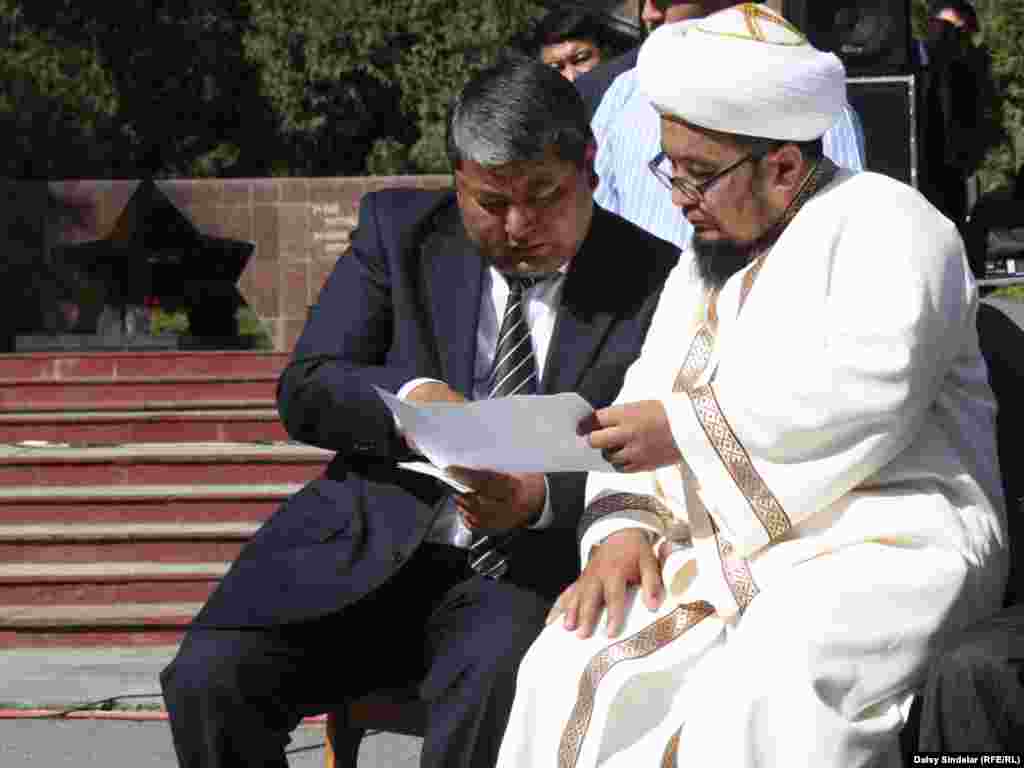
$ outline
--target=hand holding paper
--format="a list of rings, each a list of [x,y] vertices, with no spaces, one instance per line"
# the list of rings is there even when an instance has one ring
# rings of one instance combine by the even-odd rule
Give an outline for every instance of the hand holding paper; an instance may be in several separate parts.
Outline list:
[[[444,403],[414,404],[403,401],[378,387],[377,392],[391,411],[400,427],[435,468],[454,466],[486,469],[507,473],[575,471],[612,471],[611,465],[603,459],[599,451],[590,447],[586,438],[578,434],[578,425],[594,411],[588,403],[576,393],[536,396],[510,396],[459,404]]]

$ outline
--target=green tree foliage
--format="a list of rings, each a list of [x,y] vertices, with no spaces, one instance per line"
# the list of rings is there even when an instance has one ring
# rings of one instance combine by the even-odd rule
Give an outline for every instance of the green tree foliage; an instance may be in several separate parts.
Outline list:
[[[990,153],[985,168],[985,181],[988,188],[1005,185],[1024,161],[1024,0],[986,0],[977,3],[982,25],[981,40],[991,53],[992,69],[997,89],[1001,95],[1002,121],[1007,141]]]
[[[361,166],[368,153],[377,172],[444,172],[443,129],[445,107],[472,74],[494,59],[501,47],[542,9],[528,0],[386,0],[370,3],[354,0],[252,0],[251,28],[245,38],[247,55],[261,73],[262,86],[279,119],[281,131],[297,146],[317,145],[334,136],[337,153],[353,152],[358,162],[349,163],[350,170]],[[323,172],[325,168],[310,168],[310,172]],[[323,161],[323,152],[312,154]]]
[[[113,79],[94,48],[80,46],[65,37],[59,28],[37,29],[27,19],[20,2],[0,0],[0,35],[4,39],[0,49],[0,135],[4,148],[1,175],[14,178],[40,178],[56,172],[78,175],[89,171],[88,156],[105,156],[111,153],[109,134],[120,103]]]
[[[2,175],[14,178],[283,175],[341,175],[366,173],[368,165],[380,173],[445,171],[442,119],[447,102],[473,72],[492,60],[502,46],[544,9],[531,0],[259,0],[0,0],[0,135],[7,140]]]
[[[995,118],[1002,127],[1002,140],[990,150],[980,173],[984,191],[1008,185],[1015,172],[1024,162],[1024,0],[973,0],[978,14],[981,31],[974,42],[985,50],[991,58],[991,71],[997,96],[994,107],[997,111]],[[923,37],[928,7],[928,0],[913,0],[912,9],[915,34]]]

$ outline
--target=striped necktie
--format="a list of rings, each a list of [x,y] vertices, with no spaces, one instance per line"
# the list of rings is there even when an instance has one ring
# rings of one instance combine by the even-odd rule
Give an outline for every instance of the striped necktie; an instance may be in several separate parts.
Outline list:
[[[506,275],[509,286],[509,294],[499,332],[490,383],[489,398],[518,394],[535,394],[537,390],[537,371],[532,342],[523,307],[525,291],[544,278]]]
[[[543,281],[546,277],[504,275],[510,290],[499,332],[493,368],[491,373],[489,398],[511,395],[528,395],[537,393],[537,369],[530,332],[525,320],[525,313],[523,309],[524,293],[537,283]],[[483,536],[473,543],[469,551],[470,567],[476,572],[493,579],[500,579],[508,569],[507,555],[502,550],[502,546],[510,542],[520,533],[522,529],[515,529],[506,533],[493,536]]]

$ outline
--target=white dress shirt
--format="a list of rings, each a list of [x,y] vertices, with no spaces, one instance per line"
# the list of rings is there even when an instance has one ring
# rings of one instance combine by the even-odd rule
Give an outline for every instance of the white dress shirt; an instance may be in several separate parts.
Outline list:
[[[484,273],[477,333],[472,398],[485,400],[489,393],[490,376],[493,365],[501,319],[504,315],[509,292],[508,284],[499,271],[492,267]],[[547,356],[554,328],[560,296],[564,282],[565,267],[558,276],[537,283],[524,292],[524,315],[530,334],[535,358],[538,381],[542,380]],[[450,497],[427,537],[427,541],[450,544],[464,548],[470,546],[473,536],[463,523]],[[546,478],[545,479],[545,499],[541,517],[530,529],[542,529],[550,525],[552,514]],[[396,396],[403,398],[419,384],[435,380],[427,378],[417,378],[403,385]]]

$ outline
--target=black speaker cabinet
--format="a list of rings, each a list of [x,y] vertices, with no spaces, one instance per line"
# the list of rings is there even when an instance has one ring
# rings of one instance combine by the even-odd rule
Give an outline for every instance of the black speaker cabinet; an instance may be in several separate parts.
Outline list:
[[[906,74],[912,70],[910,0],[785,0],[782,14],[806,34],[815,47],[834,52],[844,62],[849,76],[860,76]]]
[[[918,94],[915,74],[902,76],[854,77],[847,80],[847,99],[860,118],[864,132],[867,169],[889,175],[918,188],[918,145],[921,138],[918,117]]]

